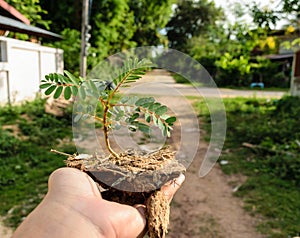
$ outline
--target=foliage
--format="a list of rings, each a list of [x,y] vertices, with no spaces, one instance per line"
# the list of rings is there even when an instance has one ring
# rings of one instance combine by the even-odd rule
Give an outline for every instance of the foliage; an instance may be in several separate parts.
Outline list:
[[[263,8],[256,3],[255,2],[251,8],[251,11],[253,19],[254,22],[260,27],[265,28],[269,30],[271,29],[271,25],[276,26],[276,24],[279,19],[278,15],[277,15],[275,10],[272,10],[268,8]]]
[[[246,57],[242,55],[241,56],[237,58],[233,58],[233,56],[228,53],[226,53],[217,61],[216,62],[216,66],[218,66],[222,71],[221,70],[221,76],[218,77],[224,77],[225,78],[221,81],[227,85],[231,85],[229,84],[242,86],[249,85],[249,80],[245,80],[244,76],[249,74],[252,66],[249,61],[249,58]],[[230,80],[227,84],[226,80]],[[224,74],[226,71],[225,76]],[[217,84],[220,85],[221,83]],[[223,73],[224,76],[222,76]]]
[[[300,100],[298,97],[285,97],[279,100],[255,99],[237,98],[224,100],[226,109],[228,128],[224,151],[220,159],[229,163],[221,165],[224,172],[229,174],[236,173],[241,173],[247,175],[248,179],[238,190],[236,194],[244,199],[246,209],[253,214],[259,213],[264,217],[258,227],[260,231],[268,235],[268,237],[293,237],[298,235],[299,229],[300,214],[294,211],[300,210],[300,194],[299,190],[300,182],[300,158],[299,154],[300,150],[300,130],[299,126]],[[201,107],[198,103],[197,108]]]
[[[132,83],[139,79],[152,64],[149,60],[128,59],[124,64],[122,69],[112,67],[109,72],[119,72],[112,74],[106,74],[109,65],[102,65],[105,72],[99,72],[100,79],[93,79],[85,80],[75,77],[67,71],[65,71],[66,76],[56,73],[47,75],[40,86],[41,89],[45,89],[45,94],[49,95],[53,93],[53,98],[58,98],[63,94],[65,99],[69,100],[72,96],[76,96],[80,99],[78,104],[75,108],[75,113],[74,122],[76,123],[81,120],[91,117],[99,121],[103,124],[103,130],[107,149],[113,156],[118,158],[118,156],[110,146],[108,135],[109,129],[120,129],[123,124],[127,125],[129,130],[134,132],[138,130],[146,134],[150,132],[150,125],[151,121],[162,131],[163,136],[170,136],[170,131],[177,118],[167,115],[168,108],[158,102],[152,97],[140,98],[136,96],[124,96],[117,104],[114,100],[121,87],[127,87]],[[96,100],[98,104],[103,108],[100,113],[91,108],[93,100]],[[141,117],[143,115],[143,121]]]
[[[50,26],[52,31],[58,33],[62,32],[67,28],[71,28],[69,29],[80,31],[81,29],[81,17],[82,1],[80,0],[66,0],[62,1],[54,0],[49,1],[47,0],[39,0],[41,7],[47,12],[43,12],[42,17],[44,19],[51,22]]]
[[[6,0],[7,3],[14,7],[21,13],[26,17],[29,19],[31,24],[34,25],[42,26],[48,29],[49,29],[50,20],[46,20],[42,18],[42,14],[47,14],[47,11],[42,8],[40,2],[40,0],[25,0],[21,1],[17,0]]]
[[[61,33],[63,40],[50,44],[50,45],[63,50],[64,52],[64,68],[68,70],[73,73],[74,73],[78,72],[79,66],[80,61],[79,56],[80,49],[81,47],[80,32],[74,29],[66,28],[61,32]]]
[[[92,47],[96,48],[95,49],[96,59],[101,60],[110,55],[119,51],[135,46],[137,44],[131,40],[132,37],[137,28],[134,22],[134,14],[129,7],[127,0],[111,0],[109,1],[102,1],[97,3],[94,1],[90,23],[92,27],[91,40]]]
[[[166,26],[167,35],[169,40],[169,46],[178,50],[185,51],[186,49],[187,42],[189,38],[199,36],[200,34],[204,34],[209,30],[209,26],[215,25],[216,21],[222,16],[222,11],[215,6],[214,2],[200,1],[185,0],[183,1],[179,1],[175,10],[174,14]]]
[[[172,13],[172,5],[177,1],[173,0],[130,0],[128,3],[130,8],[134,14],[134,24],[136,28],[132,39],[138,46],[159,45],[167,46],[167,39],[161,32],[165,27],[169,20]]]
[[[160,33],[167,23],[171,14],[171,8],[174,0],[155,1],[151,0],[108,0],[104,1],[92,1],[92,5],[89,12],[89,23],[92,27],[90,40],[91,46],[89,50],[88,61],[89,70],[99,62],[108,56],[126,49],[138,46],[166,44],[166,38]],[[68,0],[63,2],[59,1],[51,1],[41,0],[41,6],[49,13],[42,15],[43,19],[51,20],[51,29],[55,32],[63,34],[64,38],[62,45],[65,51],[66,69],[71,72],[80,71],[77,64],[78,60],[73,60],[74,58],[79,59],[79,55],[80,51],[77,50],[77,43],[80,37],[76,38],[68,38],[68,33],[81,30],[81,14],[82,2],[78,0],[72,1]],[[69,32],[65,32],[65,29],[70,29]],[[76,65],[71,63],[76,61]],[[72,48],[75,44],[75,49]]]
[[[67,153],[73,153],[76,147],[70,142],[72,134],[70,115],[59,118],[46,114],[44,108],[45,100],[37,99],[18,106],[4,106],[0,107],[0,200],[0,215],[6,217],[5,224],[15,227],[21,222],[42,199],[47,190],[47,180],[51,172],[57,168],[63,166],[62,160],[49,151],[53,147],[63,150]],[[63,138],[65,143],[60,143]]]

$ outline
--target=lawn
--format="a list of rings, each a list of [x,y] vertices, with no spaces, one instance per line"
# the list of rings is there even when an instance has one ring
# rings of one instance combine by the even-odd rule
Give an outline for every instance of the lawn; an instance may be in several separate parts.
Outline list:
[[[64,165],[63,161],[65,158],[50,152],[51,147],[69,153],[75,153],[75,148],[70,139],[72,134],[71,123],[71,112],[63,117],[57,118],[44,112],[44,100],[38,99],[32,102],[27,102],[21,105],[12,107],[6,106],[0,108],[0,215],[5,217],[5,224],[15,228],[29,212],[41,201],[47,190],[47,179],[53,170]]]
[[[247,176],[247,180],[238,190],[235,194],[243,199],[245,203],[245,209],[252,214],[261,217],[261,222],[257,229],[272,238],[299,236],[300,229],[300,152],[300,125],[299,121],[300,109],[300,98],[290,97],[285,97],[279,100],[234,98],[236,99],[224,99],[227,116],[227,134],[224,149],[219,161],[223,170],[227,174],[232,174],[241,173]],[[204,102],[200,101],[195,104],[200,116],[205,118],[206,124],[205,128],[209,131],[209,115],[206,110]]]

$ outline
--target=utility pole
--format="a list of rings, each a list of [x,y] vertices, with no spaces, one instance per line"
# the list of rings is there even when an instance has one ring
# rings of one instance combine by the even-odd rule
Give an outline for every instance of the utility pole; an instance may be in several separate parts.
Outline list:
[[[80,76],[84,78],[86,77],[87,59],[89,43],[88,43],[90,36],[89,32],[91,28],[91,27],[89,24],[89,0],[83,0],[82,11],[82,18],[81,37],[81,44],[80,63]]]

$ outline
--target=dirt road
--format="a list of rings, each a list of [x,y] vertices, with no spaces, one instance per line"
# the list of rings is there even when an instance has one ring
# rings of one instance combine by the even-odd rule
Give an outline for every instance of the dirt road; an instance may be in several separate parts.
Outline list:
[[[172,94],[170,87],[174,88],[184,95],[195,95],[199,96],[199,92],[194,90],[189,86],[175,84],[171,77],[166,73],[158,70],[153,72],[145,77],[139,84],[147,86],[143,87],[138,87],[136,93],[140,93],[142,88],[144,94],[155,94],[159,101],[166,103],[171,108],[175,108],[180,114],[183,110],[185,115],[179,115],[180,125],[181,129],[175,129],[172,135],[172,142],[178,149],[182,144],[182,131],[188,131],[190,135],[184,139],[190,140],[187,144],[194,145],[196,139],[199,142],[196,156],[186,173],[186,180],[172,202],[170,228],[167,237],[172,238],[260,238],[264,237],[257,232],[255,228],[258,218],[251,217],[243,208],[243,202],[238,198],[234,196],[234,191],[247,179],[242,175],[231,176],[224,175],[217,163],[209,174],[202,178],[198,176],[200,167],[209,144],[202,139],[205,132],[194,124],[189,120],[194,116],[192,111],[184,110],[185,106],[182,98]],[[284,94],[276,93],[269,93],[258,96],[273,97],[279,97]],[[211,89],[205,89],[206,97],[214,96],[215,92]],[[228,97],[230,91],[223,90],[220,97]],[[252,97],[255,95],[253,91],[248,91],[246,96]],[[245,96],[244,91],[239,93],[236,91],[234,95]],[[163,87],[156,83],[163,83],[169,87]],[[183,152],[189,154],[188,148]],[[200,133],[200,137],[196,136]]]
[[[168,235],[169,238],[202,238],[260,238],[264,237],[255,230],[255,226],[258,220],[246,213],[243,208],[243,202],[238,198],[234,196],[234,189],[241,185],[246,178],[242,176],[228,176],[224,175],[219,166],[216,164],[209,174],[203,178],[199,178],[198,173],[203,155],[207,148],[207,143],[201,141],[196,158],[186,172],[186,180],[180,190],[176,195],[172,203],[171,210],[171,216],[170,231]]]
[[[255,225],[259,219],[250,216],[244,211],[242,201],[238,198],[234,196],[234,190],[245,181],[246,178],[242,176],[228,176],[222,173],[218,165],[215,165],[209,174],[203,178],[198,177],[198,172],[205,153],[207,149],[208,144],[196,136],[202,130],[196,125],[188,122],[180,126],[194,135],[188,138],[195,138],[198,145],[197,153],[195,158],[186,173],[186,180],[184,184],[173,200],[171,208],[171,221],[168,238],[199,238],[203,237],[208,238],[260,238],[264,237],[255,230]],[[147,76],[138,84],[142,85],[148,82],[157,82],[166,84],[174,88],[184,95],[198,95],[200,93],[188,86],[175,84],[172,78],[164,72],[158,70]],[[147,87],[137,87],[139,93],[147,94],[150,92],[154,94],[161,95],[164,101],[168,101],[175,105],[179,105],[183,102],[180,97],[171,97],[169,87],[164,88],[157,85],[153,85],[147,84]],[[280,97],[285,93],[275,92],[260,92],[262,93],[251,91],[247,92],[243,91],[221,90],[222,97],[237,96],[251,96]],[[11,230],[1,226],[1,219],[0,222],[0,238],[9,238],[11,235]],[[182,139],[181,130],[176,130],[172,139],[176,145]],[[207,93],[209,97],[210,88],[202,91]],[[186,114],[183,118],[190,118],[190,115]],[[191,144],[196,141],[190,141]]]

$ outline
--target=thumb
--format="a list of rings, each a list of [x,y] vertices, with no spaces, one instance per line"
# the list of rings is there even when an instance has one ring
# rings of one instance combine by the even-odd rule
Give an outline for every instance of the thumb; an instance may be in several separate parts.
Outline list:
[[[50,175],[48,185],[49,189],[48,190],[48,197],[57,198],[61,199],[61,197],[86,197],[90,196],[95,197],[101,197],[97,186],[93,180],[85,173],[77,169],[71,168],[61,168],[56,170]]]

